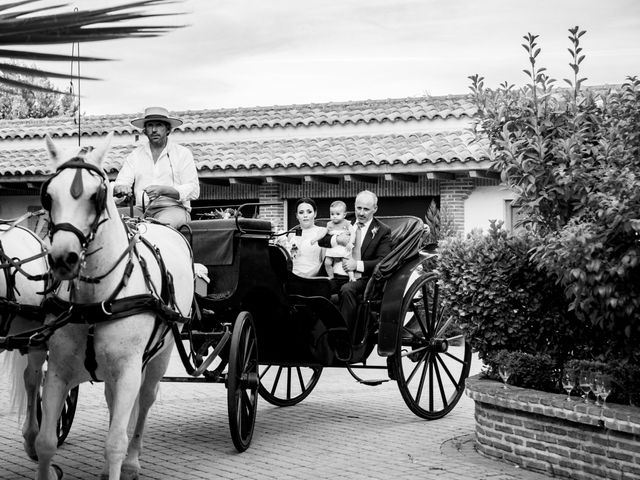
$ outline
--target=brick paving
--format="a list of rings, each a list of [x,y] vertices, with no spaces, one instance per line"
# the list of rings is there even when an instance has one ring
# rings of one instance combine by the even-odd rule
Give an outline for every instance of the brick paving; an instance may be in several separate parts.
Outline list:
[[[229,433],[226,404],[226,389],[220,384],[163,383],[148,424],[143,454],[141,479],[174,479],[191,480],[214,479],[410,479],[443,479],[542,480],[550,477],[530,472],[480,456],[473,448],[474,402],[465,396],[451,413],[443,419],[430,422],[415,417],[405,405],[395,384],[388,382],[376,387],[361,386],[343,369],[325,369],[317,387],[307,399],[293,407],[275,407],[260,399],[252,446],[241,455],[234,449]],[[66,480],[96,479],[102,467],[104,440],[107,428],[107,412],[101,384],[82,384],[78,409],[67,441],[59,450],[54,460],[64,471]],[[0,480],[34,479],[36,465],[24,454],[17,415],[7,411],[6,379],[0,374]],[[170,368],[170,374],[183,374],[182,366],[175,361]]]

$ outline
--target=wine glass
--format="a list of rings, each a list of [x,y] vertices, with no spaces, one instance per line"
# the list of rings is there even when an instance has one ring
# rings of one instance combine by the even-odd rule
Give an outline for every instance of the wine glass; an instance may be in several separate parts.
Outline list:
[[[581,371],[579,378],[579,387],[584,393],[584,403],[589,403],[589,394],[592,388],[593,379],[593,375],[591,371]]]
[[[610,393],[612,388],[611,383],[611,376],[606,374],[598,374],[595,378],[595,382],[596,394],[602,401],[601,405],[604,409],[606,405],[606,400]]]
[[[499,371],[498,372],[503,382],[503,388],[506,389],[508,388],[507,385],[508,380],[511,375],[511,371],[508,367],[503,365],[499,367]]]
[[[575,388],[576,378],[575,372],[572,370],[567,370],[563,372],[562,379],[562,385],[564,389],[567,393],[567,401],[571,401],[570,392]]]

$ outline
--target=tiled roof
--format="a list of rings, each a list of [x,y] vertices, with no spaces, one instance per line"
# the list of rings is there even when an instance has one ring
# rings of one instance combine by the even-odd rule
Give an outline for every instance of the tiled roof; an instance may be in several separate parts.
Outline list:
[[[355,136],[300,139],[283,139],[259,141],[184,143],[193,153],[200,174],[210,171],[242,176],[243,172],[284,168],[290,170],[293,175],[298,168],[356,167],[442,163],[473,163],[486,159],[486,143],[473,143],[473,134],[467,131],[428,134]],[[48,160],[46,152],[44,148],[29,150],[0,151],[0,175],[39,175],[48,173]],[[118,171],[125,157],[135,146],[113,146],[103,166],[110,173]]]
[[[263,107],[172,112],[174,116],[181,118],[185,123],[177,129],[185,132],[273,128],[280,128],[288,126],[337,125],[384,122],[472,117],[476,110],[464,95],[437,97],[413,97],[394,99]],[[0,139],[27,138],[41,138],[47,133],[54,137],[74,136],[78,134],[77,119],[66,117],[40,119],[6,120],[0,121]],[[81,117],[81,135],[102,135],[112,131],[121,134],[130,134],[137,130],[129,123],[131,119],[142,116],[140,113]]]

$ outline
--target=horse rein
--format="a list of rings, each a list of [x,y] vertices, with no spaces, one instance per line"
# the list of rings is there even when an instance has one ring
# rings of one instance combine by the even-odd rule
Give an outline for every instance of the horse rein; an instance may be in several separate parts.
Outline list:
[[[25,271],[21,266],[43,257],[46,255],[46,250],[42,249],[41,253],[32,256],[24,259],[20,259],[15,257],[9,257],[6,253],[1,240],[0,242],[0,270],[5,280],[5,292],[0,295],[0,336],[5,336],[8,332],[14,318],[19,314],[27,318],[38,321],[44,320],[45,315],[41,305],[36,305],[22,304],[18,302],[16,294],[20,293],[16,286],[15,276],[19,272],[27,279],[33,281],[45,280],[45,291],[50,278],[48,272],[40,275],[32,275]],[[23,216],[16,220],[10,221],[0,221],[0,225],[9,224],[9,229],[15,228],[19,222],[29,217]],[[22,227],[18,227],[32,235],[40,244],[43,247],[41,240],[31,231]]]

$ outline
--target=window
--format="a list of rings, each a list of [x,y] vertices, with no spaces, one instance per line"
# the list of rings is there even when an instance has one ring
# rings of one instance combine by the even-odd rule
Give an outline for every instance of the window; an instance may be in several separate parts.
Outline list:
[[[513,206],[513,199],[508,199],[504,201],[504,229],[508,232],[513,233],[517,231],[523,227],[518,223],[522,221],[523,217],[521,209],[518,207]]]

